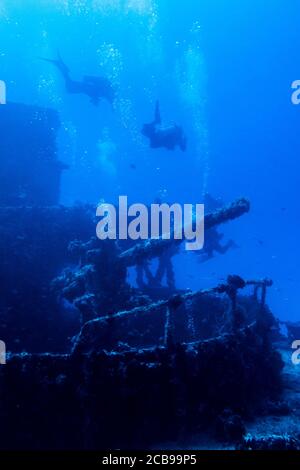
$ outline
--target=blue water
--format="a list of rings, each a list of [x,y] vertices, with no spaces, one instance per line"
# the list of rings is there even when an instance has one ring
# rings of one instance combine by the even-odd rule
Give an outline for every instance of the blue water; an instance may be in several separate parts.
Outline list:
[[[269,302],[275,314],[281,318],[298,319],[300,239],[299,207],[297,198],[299,183],[299,130],[300,108],[291,104],[291,83],[300,77],[298,21],[300,17],[300,4],[296,1],[226,0],[69,0],[26,0],[0,0],[0,79],[7,83],[7,100],[55,108],[59,113],[62,124],[58,139],[59,159],[71,166],[63,175],[60,203],[70,205],[77,201],[96,204],[102,199],[115,204],[119,195],[128,195],[130,202],[151,203],[159,194],[169,202],[202,203],[205,191],[228,202],[240,196],[250,198],[251,213],[224,227],[225,239],[233,238],[239,247],[200,265],[195,254],[182,253],[175,261],[178,287],[197,289],[215,284],[229,273],[239,274],[248,279],[268,276],[275,281],[269,295]],[[70,68],[73,79],[80,79],[84,75],[104,75],[110,78],[118,93],[113,107],[104,101],[97,107],[93,106],[86,96],[66,94],[61,76],[51,64],[41,61],[39,57],[55,58],[58,50]],[[160,100],[163,120],[180,122],[188,137],[188,149],[186,153],[179,151],[151,150],[140,132],[143,123],[151,121],[156,99]]]

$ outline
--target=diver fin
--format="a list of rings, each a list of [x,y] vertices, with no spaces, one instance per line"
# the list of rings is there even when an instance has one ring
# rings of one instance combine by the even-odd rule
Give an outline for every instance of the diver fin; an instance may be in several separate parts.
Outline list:
[[[63,61],[59,52],[58,50],[57,55],[58,53],[58,59],[50,59],[42,57],[39,57],[39,59],[53,64],[54,65],[58,68],[64,77],[65,78],[69,78],[69,69]]]

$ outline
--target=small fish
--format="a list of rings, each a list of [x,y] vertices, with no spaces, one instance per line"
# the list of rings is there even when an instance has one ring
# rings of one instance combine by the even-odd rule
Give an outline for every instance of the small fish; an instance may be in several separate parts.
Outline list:
[[[263,240],[262,240],[258,238],[255,237],[253,238],[257,243],[258,244],[262,246],[264,245],[264,244]]]

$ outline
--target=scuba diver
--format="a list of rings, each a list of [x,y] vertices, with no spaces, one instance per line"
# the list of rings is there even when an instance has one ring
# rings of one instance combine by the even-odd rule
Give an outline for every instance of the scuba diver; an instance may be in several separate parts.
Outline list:
[[[52,59],[42,58],[40,59],[51,63],[55,65],[63,76],[65,83],[66,91],[71,94],[84,94],[88,96],[93,104],[97,106],[101,98],[106,99],[109,103],[113,103],[115,97],[115,93],[111,83],[108,79],[104,77],[84,76],[81,81],[76,81],[71,79],[70,76],[69,69],[63,61],[59,53],[58,54],[58,59],[54,60]]]
[[[169,150],[174,150],[178,146],[182,151],[186,151],[187,140],[182,128],[176,124],[174,124],[167,126],[162,125],[160,112],[159,101],[157,101],[156,104],[154,121],[148,124],[144,124],[142,131],[141,130],[142,134],[150,140],[150,148],[165,148]]]
[[[228,250],[238,248],[238,245],[234,241],[230,239],[224,244],[220,243],[224,237],[224,234],[219,232],[219,230],[215,227],[214,227],[207,230],[205,236],[205,243],[203,248],[200,252],[195,252],[199,257],[199,261],[205,262],[213,258],[216,253],[224,255]],[[223,202],[220,198],[216,198],[212,197],[208,192],[204,196],[204,200],[205,210],[210,213],[215,211],[224,206]]]
[[[203,249],[199,255],[201,259],[201,263],[207,261],[214,257],[214,253],[218,253],[224,255],[229,250],[233,248],[238,248],[237,244],[231,239],[227,242],[225,244],[221,244],[221,240],[223,239],[224,235],[214,228],[207,230],[205,241],[205,244]]]

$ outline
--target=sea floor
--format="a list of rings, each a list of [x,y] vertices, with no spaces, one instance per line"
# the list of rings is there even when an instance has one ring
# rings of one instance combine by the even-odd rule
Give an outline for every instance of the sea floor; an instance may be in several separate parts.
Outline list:
[[[273,448],[276,442],[280,447],[283,443],[291,442],[300,448],[300,365],[294,365],[291,360],[292,350],[286,348],[283,344],[278,344],[277,349],[280,353],[285,364],[282,375],[284,387],[281,402],[287,406],[288,412],[281,414],[275,413],[264,416],[260,416],[250,422],[245,423],[246,432],[244,437],[245,441],[242,445],[243,449],[246,442],[253,439],[259,444],[258,448]],[[186,438],[176,442],[171,442],[156,446],[155,449],[166,449],[205,450],[235,450],[241,448],[241,443],[234,444],[222,443],[215,439],[213,435],[209,435],[205,433]]]
[[[256,438],[262,437],[266,437],[272,434],[281,436],[284,435],[299,439],[300,435],[300,365],[294,365],[291,359],[292,353],[292,349],[283,349],[281,344],[278,349],[284,361],[285,365],[282,373],[283,377],[284,389],[282,398],[282,402],[289,406],[290,411],[289,414],[280,416],[276,415],[269,415],[264,417],[260,417],[256,420],[246,426],[248,434],[255,435]]]

